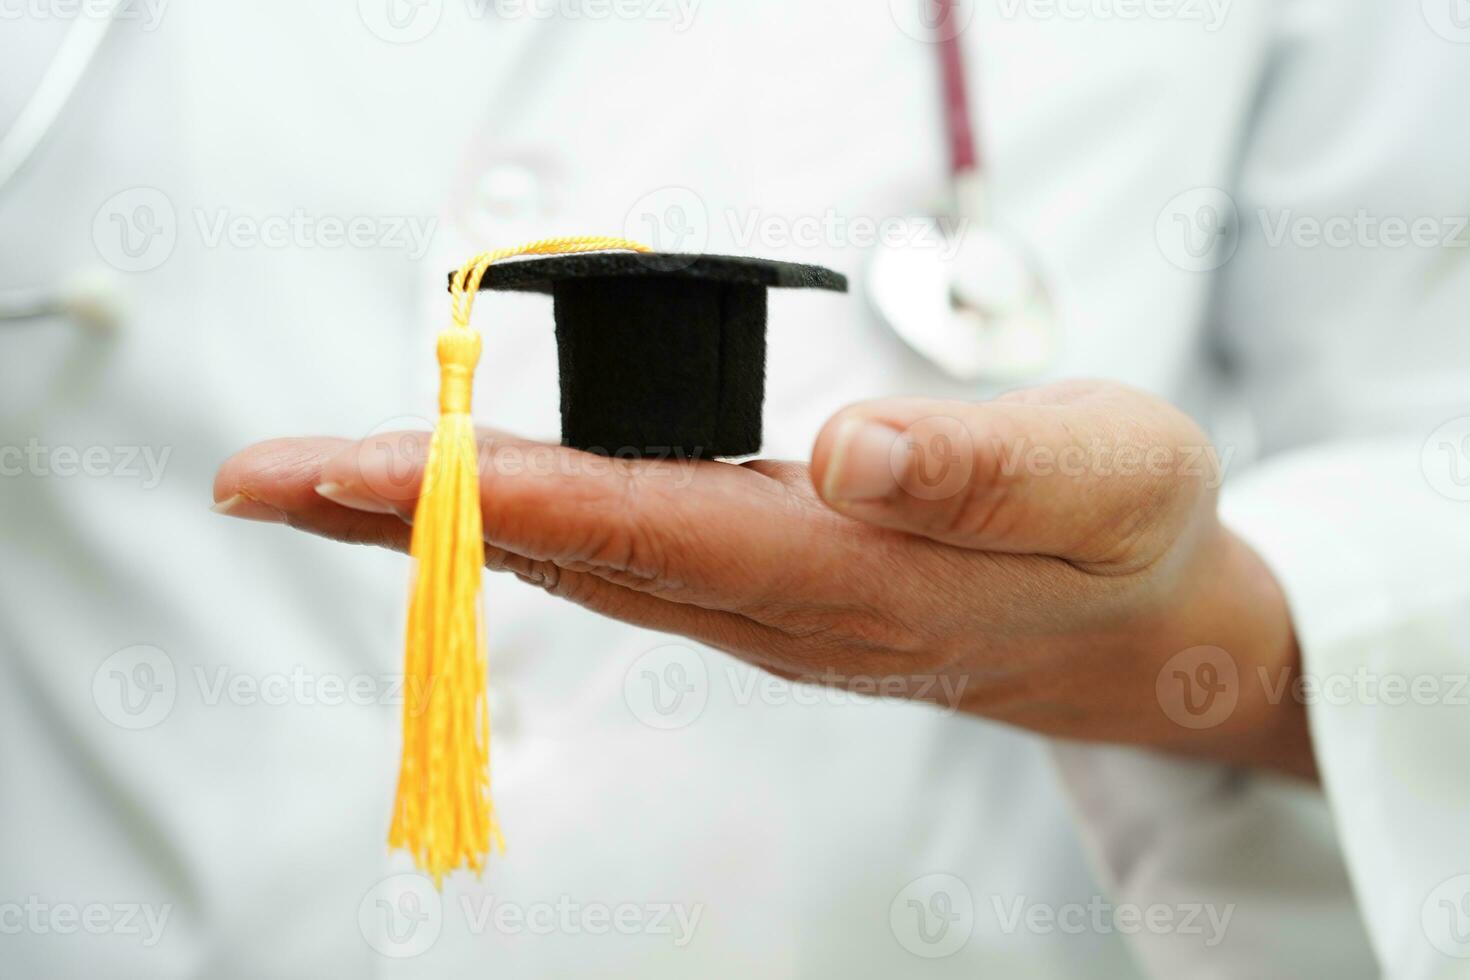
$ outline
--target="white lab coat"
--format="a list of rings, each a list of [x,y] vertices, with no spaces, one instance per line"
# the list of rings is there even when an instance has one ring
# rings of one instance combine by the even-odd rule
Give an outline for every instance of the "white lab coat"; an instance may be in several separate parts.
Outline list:
[[[822,422],[847,401],[904,392],[984,399],[996,388],[947,382],[877,323],[860,296],[866,249],[850,222],[920,212],[943,191],[944,150],[931,47],[896,28],[898,3],[731,1],[621,6],[431,2],[416,7],[258,2],[167,6],[156,23],[120,22],[35,164],[0,196],[0,286],[56,281],[100,261],[147,266],[125,276],[129,315],[112,338],[61,319],[2,329],[0,445],[41,447],[4,481],[0,582],[0,974],[30,977],[673,977],[1444,977],[1470,974],[1470,868],[1466,708],[1318,698],[1309,709],[1325,790],[1121,748],[1063,744],[926,707],[814,697],[687,642],[612,623],[498,577],[488,587],[496,799],[511,851],[435,896],[383,842],[396,767],[403,559],[208,514],[213,468],[250,440],[312,431],[358,436],[433,413],[432,338],[445,316],[444,271],[476,249],[562,233],[661,234],[660,244],[829,264],[851,275],[859,295],[783,293],[772,297],[766,454],[801,459]],[[1452,218],[1470,211],[1463,103],[1470,51],[1438,6],[1239,1],[1217,22],[1205,3],[1154,6],[1177,17],[983,2],[966,37],[998,218],[1023,234],[1054,278],[1065,324],[1051,377],[1108,376],[1172,399],[1204,419],[1232,458],[1226,518],[1265,555],[1289,592],[1309,673],[1453,676],[1469,671],[1470,533],[1452,419],[1469,414],[1470,337],[1458,322],[1470,285],[1463,249],[1274,239],[1277,222],[1356,215]],[[487,342],[475,409],[486,424],[555,439],[556,385],[549,303],[495,295],[476,311]],[[13,117],[65,26],[31,16],[0,33],[0,126]],[[1227,192],[1243,229],[1228,261],[1184,248],[1175,222],[1220,199]],[[326,232],[264,245],[249,230],[290,215],[375,221],[372,247],[333,246]],[[118,245],[140,199],[174,236]],[[109,451],[96,474],[64,475],[66,446]],[[167,459],[158,481],[123,465],[128,448]],[[831,217],[816,241],[785,241],[781,230]],[[422,251],[388,219],[434,223]]]

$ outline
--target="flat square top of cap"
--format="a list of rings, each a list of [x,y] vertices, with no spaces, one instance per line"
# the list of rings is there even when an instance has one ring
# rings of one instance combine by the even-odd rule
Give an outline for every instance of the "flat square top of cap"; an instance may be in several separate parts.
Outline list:
[[[814,288],[843,292],[847,290],[847,277],[822,267],[769,260],[726,256],[673,253],[596,252],[510,260],[490,266],[481,283],[481,290],[526,291],[550,293],[557,282],[585,278],[618,278],[657,277],[755,285],[777,288]]]

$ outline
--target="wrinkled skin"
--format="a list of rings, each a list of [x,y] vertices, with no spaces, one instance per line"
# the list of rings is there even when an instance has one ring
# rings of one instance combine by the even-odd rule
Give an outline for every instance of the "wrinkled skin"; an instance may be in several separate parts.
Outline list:
[[[827,423],[815,444],[811,463],[617,460],[483,431],[481,495],[488,565],[604,615],[701,641],[783,676],[953,703],[952,707],[1057,737],[1138,745],[1311,778],[1315,772],[1303,707],[1251,679],[1290,676],[1299,659],[1287,604],[1268,568],[1217,519],[1218,458],[1196,425],[1158,399],[1115,384],[1078,382],[1033,389],[983,403],[893,399],[848,406]],[[426,440],[424,433],[400,433],[359,442],[325,438],[279,439],[246,449],[220,468],[214,497],[231,516],[279,522],[336,540],[370,543],[406,551]],[[1200,727],[1180,724],[1160,688],[1177,654],[1202,646],[1221,648],[1244,679],[1228,717]]]

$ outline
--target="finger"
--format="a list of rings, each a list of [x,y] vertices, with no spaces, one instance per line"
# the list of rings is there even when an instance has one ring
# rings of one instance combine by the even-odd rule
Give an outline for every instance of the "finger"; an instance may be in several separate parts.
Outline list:
[[[410,508],[392,508],[375,502],[371,507],[348,507],[321,494],[327,464],[355,444],[345,439],[308,438],[274,440],[249,447],[224,463],[215,480],[216,511],[234,517],[288,525],[333,540],[377,545],[408,554],[411,543]],[[491,569],[509,571],[540,585],[554,585],[561,570],[542,568],[543,563],[487,545],[486,563]]]
[[[1055,556],[1100,567],[1149,560],[1178,535],[1209,483],[1213,470],[1207,440],[1185,416],[1153,398],[1114,385],[1066,385],[982,403],[915,399],[864,402],[845,409],[826,424],[814,448],[813,480],[823,500],[838,511],[880,526],[902,530],[970,549]]]
[[[818,546],[824,529],[843,519],[813,501],[808,492],[794,493],[789,482],[754,468],[709,461],[661,459],[614,459],[486,431],[480,445],[482,516],[487,543],[571,571],[588,571],[630,588],[710,608],[741,611],[784,596],[839,557]],[[389,512],[411,519],[426,455],[425,433],[395,433],[343,448],[324,468],[320,491],[339,503],[371,513]]]
[[[350,508],[324,498],[317,491],[328,463],[356,444],[347,440],[323,438],[275,440],[249,447],[228,460],[217,473],[214,488],[216,510],[227,515],[286,524],[294,528],[334,540],[380,546],[407,553],[412,527],[399,516]],[[589,571],[565,568],[550,560],[539,560],[491,546],[487,548],[487,567],[507,572],[551,594],[612,618],[663,632],[674,633],[759,662],[785,662],[797,653],[786,639],[773,630],[730,613],[671,602],[613,583]]]
[[[251,446],[227,460],[217,472],[214,484],[215,511],[230,517],[290,525],[337,541],[373,545],[407,551],[411,528],[397,517],[345,508],[322,497],[315,489],[326,461],[350,445],[348,440],[322,437],[274,440]]]

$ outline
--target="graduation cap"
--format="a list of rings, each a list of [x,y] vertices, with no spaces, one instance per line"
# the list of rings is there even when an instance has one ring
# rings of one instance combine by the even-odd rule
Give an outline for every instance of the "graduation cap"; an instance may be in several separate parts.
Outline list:
[[[489,851],[503,846],[490,795],[487,659],[479,595],[485,552],[481,514],[481,461],[471,411],[471,390],[482,341],[470,323],[474,296],[482,289],[532,291],[552,294],[559,352],[564,443],[607,454],[722,456],[757,452],[761,441],[767,289],[783,286],[846,290],[844,277],[817,267],[718,256],[659,254],[622,238],[555,238],[473,257],[450,277],[452,324],[437,337],[440,374],[439,417],[429,449],[413,521],[411,552],[416,562],[405,640],[405,678],[428,695],[418,711],[404,713],[402,757],[388,843],[408,851],[437,884],[457,867],[481,871]]]
[[[490,264],[478,289],[552,294],[558,350],[563,443],[605,455],[707,457],[747,455],[761,449],[768,288],[810,288],[846,292],[847,278],[826,268],[767,260],[695,254],[602,251]]]

